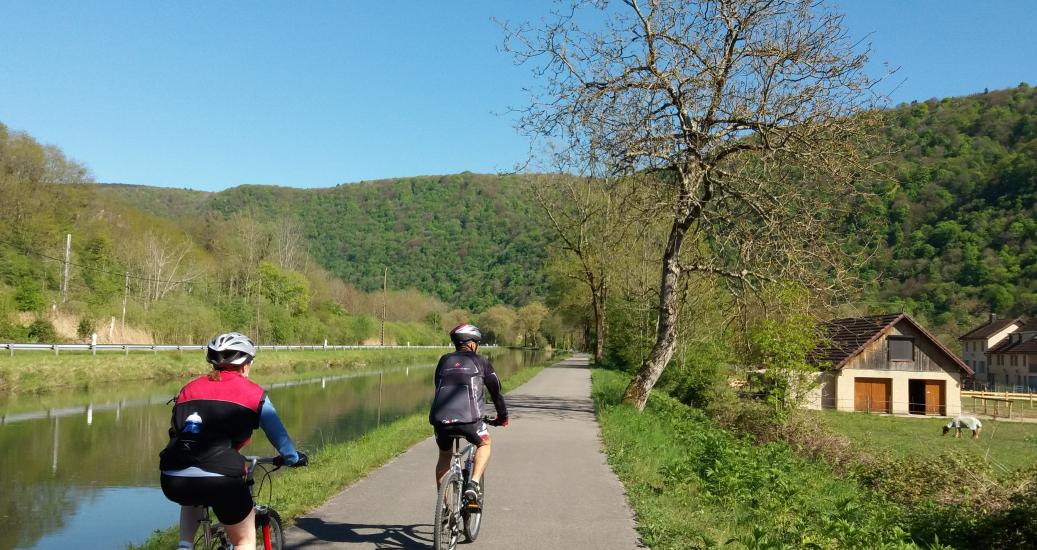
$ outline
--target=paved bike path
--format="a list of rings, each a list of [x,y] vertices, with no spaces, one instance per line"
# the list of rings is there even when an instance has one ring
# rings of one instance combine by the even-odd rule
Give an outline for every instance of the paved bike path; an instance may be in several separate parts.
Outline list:
[[[622,485],[607,465],[599,440],[599,432],[590,397],[590,373],[587,356],[575,356],[542,371],[530,381],[506,396],[512,423],[506,428],[491,428],[494,452],[485,477],[486,492],[484,521],[479,539],[473,545],[459,544],[458,549],[535,550],[539,549],[604,550],[627,550],[640,548],[631,510],[626,506]],[[431,547],[435,492],[433,480],[436,448],[431,436],[329,500],[320,508],[298,519],[286,533],[289,548],[324,549],[418,549]]]

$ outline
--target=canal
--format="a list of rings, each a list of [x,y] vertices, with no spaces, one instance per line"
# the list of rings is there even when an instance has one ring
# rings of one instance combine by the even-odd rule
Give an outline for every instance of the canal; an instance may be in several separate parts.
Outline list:
[[[165,499],[158,487],[157,455],[166,443],[171,406],[168,402],[182,382],[164,385],[134,382],[82,392],[70,392],[42,397],[0,399],[0,549],[119,548],[145,540],[153,531],[175,525],[179,508]],[[351,440],[378,426],[414,412],[428,410],[434,365],[426,361],[386,370],[374,368],[283,382],[256,381],[265,386],[297,445],[310,453],[327,444]],[[504,376],[531,364],[538,357],[531,352],[507,351],[494,357],[494,367]],[[268,454],[275,452],[259,430],[245,453]]]

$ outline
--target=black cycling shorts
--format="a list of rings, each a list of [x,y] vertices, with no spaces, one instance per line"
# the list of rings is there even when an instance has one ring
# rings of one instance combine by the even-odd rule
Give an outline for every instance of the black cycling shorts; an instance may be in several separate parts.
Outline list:
[[[441,424],[434,426],[435,432],[436,442],[440,450],[446,451],[452,449],[452,440],[454,436],[461,436],[469,442],[477,446],[482,445],[485,441],[489,439],[489,433],[485,422],[481,421],[471,423]]]
[[[209,506],[220,522],[226,525],[234,525],[244,520],[253,508],[253,499],[243,477],[190,477],[161,475],[161,487],[166,497],[170,500],[184,506]]]

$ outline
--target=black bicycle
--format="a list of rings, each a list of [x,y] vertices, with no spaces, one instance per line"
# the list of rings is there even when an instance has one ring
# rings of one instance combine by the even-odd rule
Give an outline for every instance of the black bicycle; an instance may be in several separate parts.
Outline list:
[[[283,464],[280,457],[269,457],[247,456],[246,482],[256,502],[255,509],[257,536],[257,548],[265,550],[283,550],[284,543],[283,523],[278,513],[266,504],[259,504],[258,497],[265,496],[268,503],[272,496],[272,481],[271,474],[281,468]],[[233,546],[224,528],[220,523],[212,521],[210,508],[205,508],[205,519],[200,521],[201,531],[194,545],[195,550],[230,550]],[[264,487],[268,489],[264,495]]]
[[[477,540],[481,526],[483,510],[478,501],[466,501],[463,496],[464,489],[471,479],[474,466],[475,445],[468,444],[462,450],[461,442],[464,438],[460,435],[452,437],[452,455],[450,467],[440,483],[437,495],[437,505],[434,520],[434,550],[454,550],[462,533],[468,543]],[[485,494],[485,474],[480,484]],[[483,419],[489,424],[489,419]]]

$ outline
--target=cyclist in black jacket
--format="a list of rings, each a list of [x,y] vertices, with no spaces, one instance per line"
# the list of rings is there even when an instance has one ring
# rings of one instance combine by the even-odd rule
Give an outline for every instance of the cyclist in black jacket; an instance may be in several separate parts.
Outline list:
[[[437,487],[449,468],[452,453],[451,446],[451,436],[461,436],[477,447],[475,454],[471,481],[465,490],[465,499],[482,503],[482,492],[480,482],[491,455],[491,441],[484,419],[485,399],[483,385],[487,389],[496,409],[496,418],[489,423],[496,426],[507,426],[509,422],[505,401],[501,392],[501,384],[488,358],[477,353],[482,334],[478,328],[469,324],[461,324],[450,331],[450,337],[457,351],[441,356],[435,372],[436,391],[428,419],[434,427],[437,444],[440,450],[436,470],[436,481]]]

